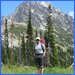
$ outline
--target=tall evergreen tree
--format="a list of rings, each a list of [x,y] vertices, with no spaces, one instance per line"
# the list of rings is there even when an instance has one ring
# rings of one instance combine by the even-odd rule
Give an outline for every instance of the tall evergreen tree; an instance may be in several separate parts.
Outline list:
[[[44,37],[46,45],[46,66],[49,67],[50,67],[50,49],[48,47],[48,35],[47,30],[45,30],[44,35]]]
[[[29,8],[29,16],[27,28],[27,32],[28,38],[27,37],[28,41],[28,56],[29,54],[28,59],[30,59],[29,62],[30,65],[31,63],[31,62],[33,59],[33,30],[31,22],[31,10]]]
[[[48,37],[48,41],[51,49],[51,53],[52,53],[50,56],[50,62],[52,66],[56,66],[58,63],[58,62],[57,49],[55,45],[55,39],[53,33],[54,35],[53,28],[53,24],[51,14],[52,9],[51,11],[51,6],[50,4],[48,8],[49,14],[47,20],[47,25]]]
[[[6,63],[6,58],[5,47],[3,44],[3,40],[2,42],[2,62],[5,63]]]
[[[25,42],[24,33],[22,36],[21,47],[21,52],[22,60],[22,64],[26,65],[25,64],[25,60],[26,62],[25,57],[26,53],[25,48]]]
[[[8,38],[8,29],[7,22],[7,18],[5,21],[5,33],[4,31],[5,35],[5,39],[4,37],[5,44],[5,48],[4,46],[5,50],[4,53],[5,51],[5,63],[9,63],[8,62],[10,59],[10,53],[9,49],[8,45],[9,47]]]

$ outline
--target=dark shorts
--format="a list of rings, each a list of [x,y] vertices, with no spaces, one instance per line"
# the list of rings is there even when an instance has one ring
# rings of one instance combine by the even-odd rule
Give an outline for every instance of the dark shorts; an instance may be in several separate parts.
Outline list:
[[[39,68],[43,68],[44,66],[44,59],[43,54],[37,54],[39,55],[35,55],[35,63],[38,69]]]

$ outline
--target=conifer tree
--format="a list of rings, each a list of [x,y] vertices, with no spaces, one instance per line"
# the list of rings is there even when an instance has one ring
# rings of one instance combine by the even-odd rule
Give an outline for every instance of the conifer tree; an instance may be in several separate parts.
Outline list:
[[[3,40],[2,42],[2,62],[5,63],[6,61],[6,56],[5,49],[3,44]]]
[[[46,66],[49,67],[50,67],[50,49],[48,49],[48,35],[47,30],[45,30],[44,35],[45,42],[46,46]]]
[[[25,46],[25,41],[24,34],[23,32],[22,36],[21,40],[22,38],[21,45],[21,52],[22,60],[22,64],[25,65],[25,60],[26,62],[25,57],[26,53]]]
[[[5,21],[5,39],[4,37],[5,45],[5,52],[4,50],[5,54],[4,52],[5,56],[5,63],[9,63],[8,62],[10,59],[10,54],[9,49],[8,45],[9,47],[8,38],[8,29],[7,22],[7,18]]]
[[[52,9],[51,11],[51,5],[49,5],[48,10],[49,12],[47,20],[47,25],[48,37],[48,42],[50,46],[51,50],[52,55],[51,53],[50,58],[50,62],[52,66],[55,66],[59,63],[58,62],[57,49],[55,45],[55,41],[53,29],[53,25],[51,13]]]
[[[28,41],[28,54],[29,56],[28,55],[29,63],[30,65],[31,63],[31,62],[33,59],[33,30],[31,22],[31,10],[29,8],[29,16],[27,28],[27,32],[28,38],[27,37]]]

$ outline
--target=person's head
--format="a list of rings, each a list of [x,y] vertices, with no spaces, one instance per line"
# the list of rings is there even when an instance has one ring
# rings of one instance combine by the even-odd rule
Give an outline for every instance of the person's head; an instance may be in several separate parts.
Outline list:
[[[40,39],[40,37],[36,37],[36,42],[39,43]]]

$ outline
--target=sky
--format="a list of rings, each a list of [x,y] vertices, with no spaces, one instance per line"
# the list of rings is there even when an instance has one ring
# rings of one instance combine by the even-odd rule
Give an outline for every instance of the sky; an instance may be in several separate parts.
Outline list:
[[[53,5],[51,6],[55,6],[54,7],[59,9],[64,12],[69,14],[70,15],[74,16],[74,1],[47,1]],[[16,8],[20,3],[25,2],[23,1],[1,1],[1,16],[7,16],[13,13],[14,13],[14,12]]]

